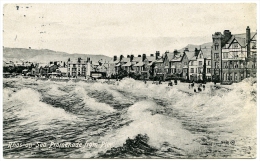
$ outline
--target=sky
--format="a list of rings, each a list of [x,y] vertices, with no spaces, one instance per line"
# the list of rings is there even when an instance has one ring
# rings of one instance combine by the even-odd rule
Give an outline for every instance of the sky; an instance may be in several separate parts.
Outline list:
[[[234,34],[245,33],[246,27],[250,26],[252,32],[256,32],[257,26],[257,11],[256,4],[252,3],[200,4],[179,4],[175,3],[165,4],[160,3],[150,4],[59,4],[13,4],[4,4],[3,13],[3,46],[17,48],[47,49],[71,53],[94,54],[101,54],[109,56],[118,55],[127,55],[132,54],[136,55],[145,53],[150,54],[156,51],[162,51],[180,49],[184,47],[188,44],[200,44],[212,41],[212,34],[226,30],[230,30]]]

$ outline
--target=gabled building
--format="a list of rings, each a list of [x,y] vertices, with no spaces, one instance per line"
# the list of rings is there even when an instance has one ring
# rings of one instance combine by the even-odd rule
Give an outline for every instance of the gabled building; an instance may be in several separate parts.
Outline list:
[[[189,80],[192,81],[199,81],[197,80],[211,81],[211,49],[205,48],[199,50],[195,49],[194,54],[194,56],[190,58],[189,63],[189,72],[188,70]]]
[[[120,62],[121,66],[121,68],[129,73],[130,73],[132,64],[131,63],[130,55],[126,55],[128,56],[126,58],[122,58]]]
[[[212,53],[212,77],[214,81],[223,83],[224,84],[230,84],[234,82],[239,82],[245,78],[250,77],[256,77],[256,62],[257,56],[256,58],[257,53],[256,46],[257,39],[256,37],[257,33],[251,33],[248,26],[245,34],[239,34],[233,35],[227,30],[224,31],[223,36],[219,31],[212,35],[213,40]]]
[[[155,58],[154,54],[150,54],[150,56],[143,55],[143,71],[142,69],[141,73],[144,79],[149,79],[149,77],[153,75],[153,71],[154,67]]]
[[[135,73],[141,74],[142,69],[143,65],[142,56],[140,55],[137,56],[139,57],[134,57],[132,61],[131,60],[132,68],[132,69],[134,72]]]
[[[165,67],[163,54],[162,56],[160,56],[160,52],[158,51],[156,51],[156,60],[154,62],[154,76],[160,77],[162,80],[165,79]]]
[[[170,61],[170,66],[172,73],[176,75],[177,77],[187,80],[188,78],[188,65],[189,61],[187,56],[185,52],[181,53],[179,52],[175,52],[174,56],[173,57]]]
[[[81,76],[83,77],[90,76],[90,72],[91,68],[90,63],[91,65],[90,58],[86,58],[88,59],[84,60],[80,58],[79,57],[77,61],[73,60],[75,61],[70,60],[70,59],[69,57],[67,64],[67,75],[70,77],[76,77]]]

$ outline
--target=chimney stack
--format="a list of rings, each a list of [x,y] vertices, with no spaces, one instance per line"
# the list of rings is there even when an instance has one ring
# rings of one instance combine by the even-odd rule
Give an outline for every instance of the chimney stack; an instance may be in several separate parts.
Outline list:
[[[130,62],[133,60],[134,56],[135,55],[131,55],[130,58]]]
[[[189,52],[189,50],[187,46],[184,51],[185,53],[185,51],[188,52]]]
[[[174,55],[175,57],[178,53],[177,49],[174,49],[174,53],[173,51]]]
[[[130,58],[130,55],[127,55],[127,58]]]
[[[230,31],[228,30],[224,30],[223,35],[225,36],[223,36],[222,45],[225,45],[223,43],[226,43],[231,37],[232,36]]]
[[[115,55],[113,59],[113,61],[116,61],[117,60],[117,56]]]
[[[143,54],[142,59],[143,62],[146,58],[146,54]]]
[[[160,51],[156,51],[156,61],[160,55]]]
[[[198,56],[199,51],[196,47],[195,49],[194,56]]]
[[[250,49],[251,45],[250,47],[250,39],[251,37],[250,30],[249,26],[247,26],[246,31],[246,36],[247,50],[247,58],[249,58],[251,54],[250,53],[251,50]]]
[[[154,55],[155,54],[150,54],[150,57],[153,57]]]
[[[120,61],[125,57],[122,55],[120,55]]]
[[[141,55],[138,55],[138,57],[141,57]]]

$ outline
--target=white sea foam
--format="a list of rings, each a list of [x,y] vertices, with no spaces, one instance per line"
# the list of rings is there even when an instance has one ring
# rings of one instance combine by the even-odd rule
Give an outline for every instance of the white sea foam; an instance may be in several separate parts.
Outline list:
[[[12,94],[8,103],[13,104],[18,106],[13,106],[13,108],[21,109],[19,110],[13,110],[16,111],[16,115],[24,120],[20,124],[20,125],[24,125],[30,123],[36,123],[40,125],[48,125],[50,121],[55,120],[71,120],[69,121],[75,120],[76,116],[70,114],[65,112],[63,109],[52,107],[53,106],[47,104],[40,101],[41,95],[41,94],[31,89],[21,89],[23,90],[17,91],[18,92]]]
[[[93,110],[98,111],[109,112],[107,113],[113,112],[115,111],[112,107],[104,103],[101,103],[95,100],[95,99],[88,96],[87,93],[84,89],[85,88],[80,87],[76,87],[75,90],[75,91],[80,98],[83,98],[83,101],[87,107]]]

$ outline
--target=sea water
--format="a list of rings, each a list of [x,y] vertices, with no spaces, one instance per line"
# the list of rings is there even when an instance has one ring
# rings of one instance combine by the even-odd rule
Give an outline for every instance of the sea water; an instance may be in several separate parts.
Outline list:
[[[256,157],[256,79],[250,78],[226,88],[222,88],[212,91],[210,85],[206,85],[206,90],[200,93],[194,93],[192,89],[188,89],[188,84],[180,83],[176,86],[169,87],[165,84],[159,85],[129,79],[125,79],[113,84],[99,82],[87,83],[83,81],[77,82],[70,81],[66,82],[60,82],[18,78],[3,79],[3,154],[5,158],[252,158]],[[134,139],[139,135],[148,138],[145,143],[140,144]],[[129,146],[129,140],[134,141],[133,145]],[[121,150],[127,146],[128,150]]]

